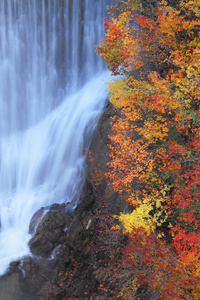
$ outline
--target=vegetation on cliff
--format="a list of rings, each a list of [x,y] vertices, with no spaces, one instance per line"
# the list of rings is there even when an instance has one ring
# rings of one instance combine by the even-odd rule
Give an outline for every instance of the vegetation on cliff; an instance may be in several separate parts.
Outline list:
[[[121,113],[113,118],[110,151],[109,171],[106,175],[112,189],[124,197],[128,203],[132,205],[132,212],[128,214],[122,214],[117,217],[120,225],[114,227],[108,231],[107,235],[111,241],[122,235],[116,251],[106,253],[110,260],[99,277],[101,290],[106,290],[110,292],[108,299],[200,299],[200,158],[200,132],[199,128],[200,116],[200,5],[199,1],[194,0],[188,1],[153,1],[119,0],[116,5],[110,7],[110,20],[105,20],[106,36],[101,45],[97,48],[97,52],[106,62],[113,75],[122,75],[109,85],[110,100],[114,106]]]

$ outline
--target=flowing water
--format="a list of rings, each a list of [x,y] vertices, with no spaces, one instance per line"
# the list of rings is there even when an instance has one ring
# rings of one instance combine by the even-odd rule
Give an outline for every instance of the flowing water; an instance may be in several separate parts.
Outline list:
[[[0,228],[0,275],[5,273],[10,262],[30,253],[27,242],[30,238],[28,228],[31,217],[40,207],[56,203],[70,202],[75,206],[81,179],[84,160],[84,148],[88,148],[94,127],[104,106],[106,97],[105,82],[109,75],[105,72],[102,62],[95,54],[94,47],[101,39],[103,31],[102,26],[106,11],[106,4],[110,4],[110,0],[0,0]]]

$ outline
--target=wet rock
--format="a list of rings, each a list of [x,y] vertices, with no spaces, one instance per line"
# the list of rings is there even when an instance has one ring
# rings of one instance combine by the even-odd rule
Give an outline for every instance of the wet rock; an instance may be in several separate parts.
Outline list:
[[[56,247],[64,242],[66,238],[66,230],[69,226],[71,222],[71,218],[66,211],[66,204],[61,205],[55,204],[49,207],[45,208],[41,208],[38,212],[35,213],[30,223],[29,232],[34,232],[33,236],[29,242],[29,246],[33,254],[39,256],[48,257]]]
[[[43,207],[41,208],[37,211],[36,211],[31,220],[29,226],[29,232],[32,236],[34,234],[40,222],[45,214],[48,210],[48,209]]]
[[[121,197],[108,186],[107,181],[105,174],[108,170],[108,162],[110,162],[108,145],[111,144],[109,137],[112,133],[111,126],[112,117],[119,113],[113,106],[110,102],[107,107],[102,114],[99,120],[98,125],[94,132],[90,147],[88,156],[86,164],[85,173],[86,178],[94,184],[94,188],[98,193],[105,201],[109,209],[112,214],[117,214],[120,212],[126,212],[130,209],[127,204],[122,197]]]
[[[19,268],[19,275],[20,273],[19,284],[21,289],[26,296],[35,295],[33,299],[37,299],[35,298],[37,293],[37,292],[40,288],[46,281],[46,275],[39,265],[34,262],[32,258],[27,256],[22,259]]]

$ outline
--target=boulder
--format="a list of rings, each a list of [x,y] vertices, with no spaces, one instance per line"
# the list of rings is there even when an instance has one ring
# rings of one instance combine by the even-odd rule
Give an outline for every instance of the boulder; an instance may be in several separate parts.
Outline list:
[[[71,218],[67,211],[65,203],[61,205],[55,204],[48,207],[42,208],[36,212],[32,218],[30,223],[29,230],[30,233],[34,233],[33,237],[29,240],[29,246],[33,254],[44,257],[48,257],[52,254],[53,250],[61,244],[63,244],[66,239],[66,232],[71,222]]]

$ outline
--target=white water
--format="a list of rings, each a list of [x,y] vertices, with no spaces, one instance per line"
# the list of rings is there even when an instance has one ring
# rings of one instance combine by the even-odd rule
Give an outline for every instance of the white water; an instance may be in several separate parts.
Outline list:
[[[97,122],[99,114],[103,109],[106,97],[105,82],[109,74],[103,70],[102,61],[94,54],[94,45],[100,42],[102,34],[101,24],[105,15],[106,1],[100,0],[48,0],[0,0],[0,7],[0,219],[1,223],[0,242],[0,275],[6,272],[9,263],[29,253],[29,249],[27,244],[29,239],[28,228],[31,217],[40,207],[56,203],[70,202],[74,205],[77,198],[82,174],[84,159],[82,154],[89,145],[93,129]]]

